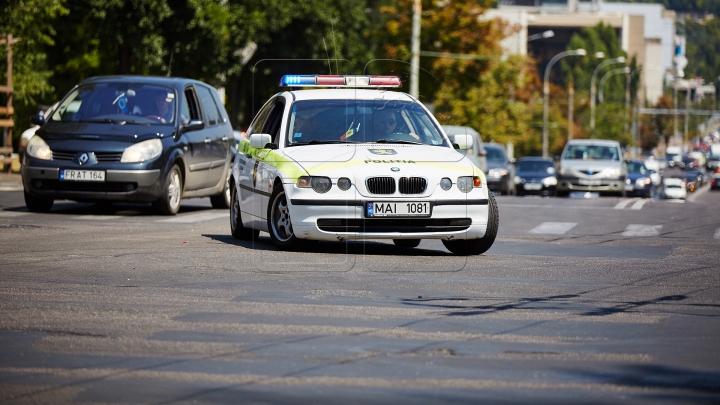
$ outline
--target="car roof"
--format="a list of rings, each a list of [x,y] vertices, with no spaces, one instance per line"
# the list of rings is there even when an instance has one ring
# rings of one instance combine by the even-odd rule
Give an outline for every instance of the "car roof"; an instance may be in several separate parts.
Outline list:
[[[578,145],[591,145],[612,146],[619,146],[619,142],[611,140],[589,139],[576,139],[568,141],[567,145],[575,144]]]
[[[97,76],[88,78],[79,83],[81,84],[114,82],[129,83],[136,83],[149,84],[164,85],[174,87],[182,87],[188,84],[202,84],[206,86],[210,86],[208,84],[192,79],[177,77],[147,76],[138,75],[117,75],[113,76]]]
[[[347,99],[370,100],[374,100],[378,99],[382,100],[405,101],[415,102],[416,100],[406,93],[393,91],[373,89],[343,88],[341,89],[324,89],[302,90],[293,90],[287,91],[295,101],[314,100],[338,100]]]
[[[475,135],[479,137],[479,133],[471,127],[464,126],[448,125],[442,125],[443,128],[447,135],[451,135],[464,134]]]

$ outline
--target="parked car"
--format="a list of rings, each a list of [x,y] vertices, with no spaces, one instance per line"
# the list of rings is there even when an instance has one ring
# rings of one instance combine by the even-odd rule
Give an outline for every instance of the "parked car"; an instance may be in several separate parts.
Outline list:
[[[654,171],[647,169],[644,162],[640,160],[629,160],[627,163],[628,176],[625,187],[627,195],[635,195],[647,198],[652,198],[655,193],[655,186],[651,178],[651,175]]]
[[[663,182],[663,194],[664,198],[671,199],[685,199],[687,195],[687,192],[685,188],[685,182],[683,179],[675,178],[665,178]]]
[[[483,142],[479,133],[470,127],[462,126],[444,125],[442,128],[453,142],[455,135],[468,135],[472,136],[473,144],[471,148],[465,149],[458,149],[457,151],[461,153],[469,159],[486,174],[488,173],[488,169],[486,155],[486,151]]]
[[[202,82],[180,78],[129,76],[107,76],[87,79],[76,86],[63,98],[49,117],[33,116],[34,123],[42,126],[28,142],[22,170],[25,200],[28,209],[41,212],[51,210],[55,199],[64,199],[102,203],[123,202],[151,203],[159,213],[172,215],[178,212],[181,198],[210,197],[213,208],[229,208],[230,198],[227,180],[235,150],[231,125],[215,89]]]
[[[553,160],[547,158],[535,157],[524,157],[519,159],[516,168],[514,179],[516,190],[516,195],[533,195],[554,196],[556,192],[557,181],[556,172]]]
[[[485,146],[488,169],[487,174],[488,188],[492,191],[504,194],[515,194],[514,176],[515,176],[514,160],[508,159],[506,150],[502,145],[494,143],[487,143]]]
[[[620,144],[616,141],[602,140],[577,139],[568,141],[561,156],[558,172],[558,182],[557,191],[558,195],[566,195],[572,191],[595,192],[602,194],[626,195],[627,164],[621,159],[622,155]]]

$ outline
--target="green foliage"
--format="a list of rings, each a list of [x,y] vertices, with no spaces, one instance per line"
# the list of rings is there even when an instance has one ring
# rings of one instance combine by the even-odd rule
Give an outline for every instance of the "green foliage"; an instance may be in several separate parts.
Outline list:
[[[720,18],[713,18],[711,19],[695,21],[688,19],[684,20],[681,27],[685,31],[687,45],[686,52],[686,56],[690,62],[685,69],[685,77],[690,78],[697,76],[703,77],[706,81],[710,82],[716,79],[720,74]]]

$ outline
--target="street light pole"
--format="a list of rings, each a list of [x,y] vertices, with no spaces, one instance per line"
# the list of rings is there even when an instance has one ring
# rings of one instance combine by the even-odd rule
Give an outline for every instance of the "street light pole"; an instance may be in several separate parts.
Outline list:
[[[629,73],[631,68],[627,67],[623,67],[625,68],[620,68],[612,70],[608,72],[601,78],[599,88],[600,86],[599,93],[599,101],[601,104],[604,100],[603,93],[603,88],[605,83],[609,78],[610,77],[614,75],[624,73]]]
[[[546,38],[550,38],[554,36],[554,31],[550,30],[546,30],[546,31],[532,35],[528,37],[527,42],[529,42],[537,39]]]
[[[555,63],[560,59],[566,56],[572,56],[576,55],[583,56],[588,53],[583,49],[578,49],[576,50],[564,51],[554,56],[545,68],[544,77],[544,82],[543,91],[544,95],[543,110],[543,128],[542,153],[544,158],[548,158],[548,115],[549,93],[549,82],[548,84],[550,70]]]
[[[601,69],[609,64],[616,63],[625,63],[625,58],[621,56],[617,58],[607,60],[600,63],[595,69],[591,79],[591,107],[591,118],[590,122],[591,132],[591,138],[593,134],[595,126],[595,114],[596,96],[596,81],[597,75]]]
[[[420,0],[414,0],[412,29],[411,50],[411,65],[410,88],[410,95],[415,98],[418,98],[419,94],[419,85],[420,41],[421,15],[422,8]]]

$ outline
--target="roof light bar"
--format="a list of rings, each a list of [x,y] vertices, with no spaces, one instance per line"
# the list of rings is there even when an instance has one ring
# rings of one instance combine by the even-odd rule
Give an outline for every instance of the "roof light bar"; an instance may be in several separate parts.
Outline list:
[[[357,75],[284,75],[280,82],[280,86],[293,87],[401,87],[402,83],[399,77],[395,76],[379,76]]]

